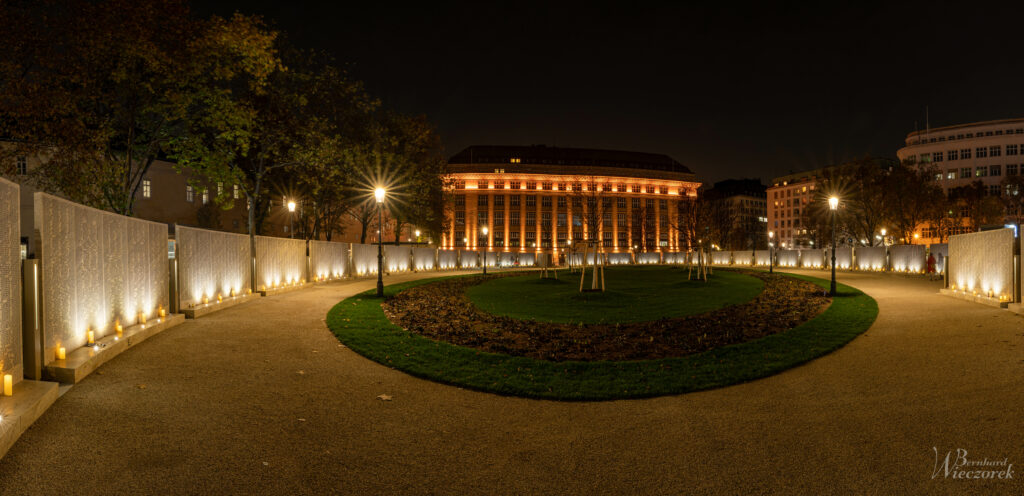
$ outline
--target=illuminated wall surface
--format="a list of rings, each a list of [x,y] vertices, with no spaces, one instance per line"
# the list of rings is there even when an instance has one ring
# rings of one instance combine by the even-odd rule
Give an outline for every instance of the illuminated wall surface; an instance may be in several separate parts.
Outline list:
[[[257,275],[256,280],[258,288],[294,283],[306,278],[306,247],[305,240],[271,237],[255,236],[256,250],[256,267]]]
[[[20,199],[18,185],[0,178],[0,375],[10,374],[17,379],[21,378],[22,352],[21,330],[20,231]]]
[[[627,253],[609,253],[608,256],[608,264],[628,264],[632,262],[631,254]]]
[[[435,250],[430,248],[413,248],[413,265],[416,270],[430,270],[435,268]]]
[[[438,268],[443,269],[455,269],[458,265],[458,252],[454,250],[440,250],[437,252]]]
[[[853,253],[853,247],[837,247],[835,248],[836,266],[837,269],[848,269],[852,267]],[[826,267],[831,267],[831,249],[827,249],[826,262]]]
[[[794,267],[798,266],[800,258],[800,250],[779,250],[775,253],[777,254],[776,262],[778,266],[787,267]]]
[[[519,266],[523,267],[524,266],[534,266],[536,263],[536,256],[532,253],[520,253],[518,256]]]
[[[827,265],[825,261],[826,250],[820,249],[809,249],[800,251],[801,266],[813,268],[824,267]],[[837,261],[838,259],[838,250],[837,252]]]
[[[411,270],[412,265],[412,250],[410,246],[397,245],[384,245],[385,265],[387,272],[399,272]]]
[[[148,317],[155,317],[158,304],[168,309],[168,237],[166,225],[122,216],[82,206],[42,193],[35,193],[35,225],[40,237],[39,253],[42,270],[41,292],[43,305],[43,323],[47,361],[54,360],[56,347],[64,347],[70,350],[86,345],[86,330],[93,329],[96,338],[113,333],[115,318],[128,325],[135,325],[140,311]]]
[[[655,264],[660,263],[660,253],[656,252],[646,252],[644,253],[639,253],[637,256],[637,263],[642,264]]]
[[[755,253],[755,261],[756,265],[762,265],[766,266],[769,264],[769,260],[770,254],[769,250],[757,250],[753,253]]]
[[[466,268],[479,266],[479,253],[475,251],[467,250],[459,250],[459,261],[460,267]]]
[[[730,264],[732,252],[726,251],[712,251],[711,256],[712,264],[719,265],[726,265]]]
[[[182,308],[187,308],[192,303],[201,303],[203,296],[215,300],[217,294],[230,295],[233,289],[238,295],[244,293],[249,287],[251,265],[250,260],[249,239],[247,235],[176,226],[175,230],[176,248],[176,256],[178,261],[179,299]]]
[[[890,260],[893,271],[906,272],[921,272],[925,271],[926,255],[925,245],[894,245],[889,248]]]
[[[981,295],[992,295],[996,297],[1007,294],[1013,295],[1013,259],[1014,237],[1012,229],[999,229],[990,231],[951,236],[948,244],[949,258],[949,281],[951,286],[955,284],[957,289],[976,291]]]
[[[930,244],[928,250],[930,254],[934,255],[936,262],[936,272],[941,273],[944,271],[945,261],[948,256],[948,244],[944,243],[939,244]]]
[[[855,250],[857,268],[861,270],[881,270],[885,268],[886,254],[886,247],[882,246],[868,247],[857,246]],[[837,263],[838,261],[838,249],[837,251]]]
[[[312,278],[336,278],[348,275],[349,243],[332,242],[315,240],[310,240],[309,245],[310,269]]]
[[[580,265],[583,263],[584,255],[581,251],[580,253],[571,253],[570,256],[573,264]],[[586,257],[587,264],[593,265],[595,260],[595,253],[589,252]]]
[[[376,274],[377,270],[377,264],[378,246],[369,244],[351,244],[352,262],[353,269],[356,275]]]
[[[498,265],[502,267],[510,267],[516,265],[517,258],[516,253],[510,252],[499,252],[498,255]]]
[[[750,250],[745,250],[741,251],[732,251],[731,254],[733,261],[734,265],[750,266],[752,262],[753,258],[753,252]]]
[[[495,267],[497,263],[497,252],[484,252],[484,258],[488,267]]]

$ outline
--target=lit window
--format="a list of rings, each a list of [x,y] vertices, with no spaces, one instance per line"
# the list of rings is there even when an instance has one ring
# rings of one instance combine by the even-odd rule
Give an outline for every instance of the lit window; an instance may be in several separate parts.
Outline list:
[[[239,199],[240,197],[240,189],[238,185],[234,183],[233,188],[233,198],[235,199]]]
[[[223,182],[217,182],[217,195],[218,197],[222,195],[223,193]]]
[[[209,200],[209,194],[208,189],[204,188],[202,192],[202,204],[204,205],[208,204]]]
[[[142,196],[145,198],[151,198],[151,181],[148,179],[144,179],[142,182]]]
[[[189,202],[193,202],[194,200],[194,191],[192,186],[187,184],[186,189],[186,201]]]

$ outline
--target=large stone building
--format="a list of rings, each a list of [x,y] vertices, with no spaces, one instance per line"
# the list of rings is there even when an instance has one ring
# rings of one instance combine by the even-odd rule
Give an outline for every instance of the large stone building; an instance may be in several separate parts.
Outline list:
[[[827,168],[822,168],[774,178],[766,190],[767,200],[767,229],[772,235],[776,247],[785,249],[792,248],[809,248],[811,243],[806,236],[808,227],[801,225],[802,213],[813,200],[820,181]]]
[[[1024,119],[1018,118],[971,123],[935,128],[909,133],[905,140],[905,146],[897,151],[898,158],[905,163],[930,165],[938,169],[935,179],[948,194],[952,188],[967,186],[976,181],[980,181],[989,196],[1000,196],[1003,192],[1000,184],[1006,176],[1015,176],[1024,172]],[[940,241],[935,232],[930,226],[922,226],[920,239],[914,241],[923,243]],[[967,226],[954,227],[952,234],[967,231]]]
[[[724,211],[724,217],[717,220],[730,224],[719,228],[725,231],[724,249],[758,249],[767,246],[767,229],[768,221],[766,203],[766,186],[758,179],[729,179],[715,183],[712,187],[705,190],[700,193],[704,199],[715,204]]]
[[[673,251],[685,249],[678,230],[678,203],[695,197],[700,184],[691,170],[666,155],[636,152],[532,146],[472,146],[453,156],[449,161],[453,192],[442,244],[444,248],[488,249],[493,251],[558,253],[571,243],[586,239],[599,240],[607,252],[648,251]]]

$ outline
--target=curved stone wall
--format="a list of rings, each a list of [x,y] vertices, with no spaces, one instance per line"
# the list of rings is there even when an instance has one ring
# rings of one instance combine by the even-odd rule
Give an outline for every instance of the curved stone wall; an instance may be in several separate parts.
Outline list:
[[[229,296],[233,290],[239,295],[249,288],[251,264],[249,253],[249,235],[221,232],[175,225],[176,256],[178,263],[178,291],[181,308],[186,308],[193,303],[200,303],[204,295],[212,299],[218,294]]]

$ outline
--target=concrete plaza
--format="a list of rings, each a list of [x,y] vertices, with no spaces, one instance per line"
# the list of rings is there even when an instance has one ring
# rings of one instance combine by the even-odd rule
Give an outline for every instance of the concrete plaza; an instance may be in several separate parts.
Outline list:
[[[1024,319],[1010,312],[940,296],[937,282],[890,274],[844,273],[839,279],[876,297],[881,312],[869,331],[834,353],[772,377],[722,389],[654,399],[588,403],[538,401],[474,392],[418,379],[370,361],[341,346],[323,323],[327,310],[344,297],[373,287],[373,280],[346,281],[262,299],[190,321],[155,337],[109,362],[66,393],[21,438],[0,462],[0,494],[694,494],[795,494],[1022,493],[1024,474],[1015,471],[1024,461]],[[1015,468],[1014,480],[979,481],[933,478],[935,447],[943,458],[948,450],[967,449],[970,459],[1008,460]],[[427,273],[388,277],[387,283],[438,275]],[[823,271],[800,271],[827,278]]]

